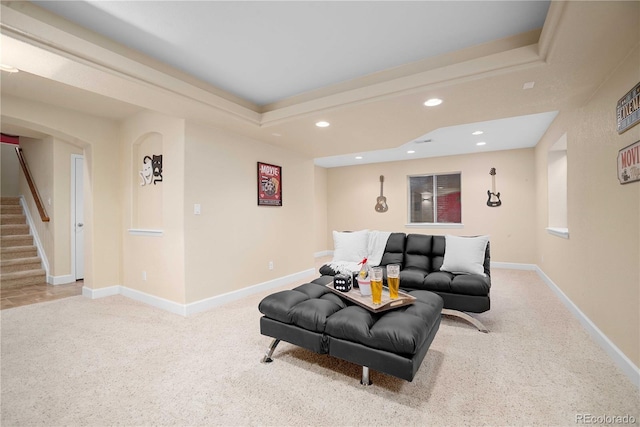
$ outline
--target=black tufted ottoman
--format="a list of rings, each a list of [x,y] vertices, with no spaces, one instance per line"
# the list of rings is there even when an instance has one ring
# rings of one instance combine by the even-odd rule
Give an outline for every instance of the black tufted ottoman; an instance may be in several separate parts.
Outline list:
[[[272,362],[271,357],[278,343],[282,340],[321,354],[327,354],[363,366],[362,384],[369,384],[369,368],[406,380],[412,381],[425,356],[428,349],[436,334],[440,324],[443,301],[437,294],[426,291],[414,291],[409,293],[418,299],[413,304],[377,314],[373,313],[338,296],[319,283],[308,283],[289,290],[278,292],[265,297],[259,304],[259,311],[264,315],[260,320],[261,334],[274,338],[262,362]]]

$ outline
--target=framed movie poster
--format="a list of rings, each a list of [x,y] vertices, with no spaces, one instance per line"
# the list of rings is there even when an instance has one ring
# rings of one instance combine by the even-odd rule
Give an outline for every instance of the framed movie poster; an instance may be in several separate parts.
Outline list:
[[[282,167],[259,162],[257,164],[258,192],[258,206],[282,206]]]

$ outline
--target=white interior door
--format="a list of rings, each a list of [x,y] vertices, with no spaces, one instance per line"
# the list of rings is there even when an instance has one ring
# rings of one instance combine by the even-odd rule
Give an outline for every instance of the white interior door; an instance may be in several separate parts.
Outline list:
[[[74,202],[72,207],[73,229],[72,237],[74,244],[74,248],[72,256],[74,260],[73,264],[74,268],[75,279],[79,280],[84,278],[84,221],[83,208],[84,204],[83,195],[83,156],[73,155],[73,171],[72,175],[73,183],[73,195]]]

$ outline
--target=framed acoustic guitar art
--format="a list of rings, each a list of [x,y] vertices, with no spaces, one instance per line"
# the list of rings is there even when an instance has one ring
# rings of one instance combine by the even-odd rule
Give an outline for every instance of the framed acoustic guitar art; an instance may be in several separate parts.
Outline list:
[[[492,177],[492,190],[487,191],[488,196],[487,205],[490,207],[496,207],[501,206],[502,203],[500,199],[500,192],[496,192],[495,178],[496,172],[496,168],[491,168],[490,173]]]
[[[387,212],[388,208],[386,197],[383,196],[383,189],[384,177],[382,174],[380,177],[380,195],[381,196],[377,197],[377,201],[375,207],[376,212],[381,213]]]

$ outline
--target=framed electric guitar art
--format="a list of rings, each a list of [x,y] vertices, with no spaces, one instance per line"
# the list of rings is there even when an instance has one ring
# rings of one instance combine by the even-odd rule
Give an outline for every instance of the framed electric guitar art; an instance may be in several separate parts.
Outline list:
[[[487,191],[488,196],[487,205],[490,207],[496,207],[501,206],[502,203],[500,199],[500,192],[496,192],[496,186],[495,181],[496,169],[491,167],[490,174],[492,177],[492,190]]]

